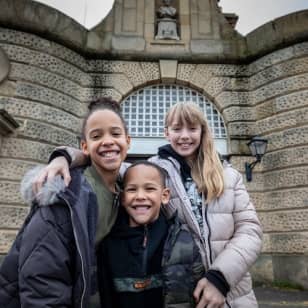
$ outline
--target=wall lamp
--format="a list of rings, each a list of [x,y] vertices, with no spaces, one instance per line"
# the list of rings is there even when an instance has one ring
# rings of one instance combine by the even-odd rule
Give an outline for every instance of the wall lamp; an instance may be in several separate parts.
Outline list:
[[[257,136],[254,136],[247,144],[251,152],[252,156],[256,157],[256,160],[250,164],[246,162],[245,165],[245,171],[247,183],[248,182],[252,181],[252,171],[256,164],[261,162],[261,160],[266,151],[268,142],[267,140]]]

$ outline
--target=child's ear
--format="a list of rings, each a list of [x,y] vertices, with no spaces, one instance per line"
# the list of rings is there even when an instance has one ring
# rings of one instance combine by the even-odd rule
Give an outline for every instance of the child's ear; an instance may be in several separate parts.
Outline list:
[[[128,147],[129,150],[131,143],[131,136],[129,135],[126,136],[126,140]]]
[[[86,141],[85,140],[81,140],[81,148],[83,153],[87,155],[89,155],[89,153]]]
[[[170,199],[170,189],[168,188],[164,188],[162,194],[162,203],[163,205],[167,205]]]

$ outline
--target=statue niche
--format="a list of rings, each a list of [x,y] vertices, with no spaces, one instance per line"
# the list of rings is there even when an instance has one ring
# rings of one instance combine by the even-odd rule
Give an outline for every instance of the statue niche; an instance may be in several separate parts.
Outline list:
[[[157,17],[157,32],[155,38],[157,40],[163,40],[167,39],[172,40],[178,40],[180,39],[178,35],[177,26],[177,16],[178,16],[176,8],[172,6],[171,5],[172,0],[164,0],[162,1],[163,5],[160,6],[156,13]]]

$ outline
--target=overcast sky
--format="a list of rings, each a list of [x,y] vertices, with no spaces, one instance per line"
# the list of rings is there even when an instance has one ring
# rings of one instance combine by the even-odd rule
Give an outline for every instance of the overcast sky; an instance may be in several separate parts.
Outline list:
[[[265,23],[276,18],[299,10],[308,9],[308,0],[221,0],[219,5],[223,7],[223,12],[235,13],[239,16],[239,20],[236,29],[241,33],[245,35],[256,28]],[[89,29],[93,27],[103,19],[111,9],[114,0],[42,0],[38,1],[49,5],[56,8],[61,11],[70,16]]]

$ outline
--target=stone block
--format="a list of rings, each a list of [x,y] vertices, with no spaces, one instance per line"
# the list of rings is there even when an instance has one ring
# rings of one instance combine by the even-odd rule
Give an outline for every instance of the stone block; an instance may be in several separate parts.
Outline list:
[[[291,188],[271,191],[259,192],[250,192],[250,195],[257,210],[264,211],[265,214],[267,211],[282,210],[288,210],[304,208],[308,208],[308,187],[304,187],[302,188]]]
[[[300,109],[294,110],[286,112],[258,121],[257,124],[259,133],[263,135],[267,134],[273,131],[283,130],[287,128],[298,127],[305,125],[308,121],[308,108],[302,108]]]
[[[288,110],[289,109],[293,109],[302,107],[307,106],[308,102],[308,90],[300,90],[302,91],[297,91],[297,92],[275,98],[273,103],[275,112],[276,113]]]
[[[76,83],[68,79],[58,75],[39,68],[23,64],[17,63],[13,63],[11,71],[9,76],[13,79],[21,80],[26,81],[44,86],[58,91],[64,94],[70,95],[72,97],[79,100],[83,100],[84,96],[83,93],[83,89]]]
[[[91,77],[93,81],[93,86],[96,87],[114,88],[120,93],[124,95],[125,94],[131,91],[132,91],[133,87],[131,83],[124,74],[91,74]]]
[[[187,83],[191,82],[193,74],[197,66],[198,65],[192,64],[183,64],[179,63],[178,65],[177,76],[177,80],[181,81],[185,83]]]
[[[0,85],[0,95],[9,96],[13,96],[15,95],[16,87],[16,82],[5,80]]]
[[[141,67],[143,71],[144,76],[145,76],[147,83],[154,82],[152,81],[157,81],[161,78],[160,74],[159,63],[155,62],[141,62]]]
[[[308,71],[308,57],[304,58],[296,59],[290,59],[289,61],[274,65],[250,77],[250,88],[255,89],[261,86],[268,84],[272,82],[286,77],[295,75],[299,75]]]
[[[0,253],[3,254],[9,253],[8,252],[12,244],[16,237],[17,233],[17,231],[15,230],[0,230]]]
[[[56,126],[47,124],[41,122],[35,121],[28,119],[21,122],[20,128],[18,132],[19,137],[23,137],[27,139],[31,139],[42,142],[46,142],[50,144],[59,145],[67,145],[75,147],[79,147],[79,142],[77,137],[80,135],[80,131],[78,128],[78,132],[72,132],[65,129],[57,128]],[[69,127],[70,123],[65,124]]]
[[[137,31],[137,13],[135,5],[133,8],[125,8],[123,14],[123,18],[122,22],[123,22],[122,28],[123,32],[127,32],[136,33]],[[135,2],[136,5],[136,0],[133,0]],[[126,0],[124,3],[125,3],[128,1]],[[129,0],[129,1],[133,1],[131,0]]]
[[[25,219],[29,212],[30,208],[29,206],[7,206],[0,204],[1,216],[0,220],[0,224],[1,228],[6,229],[19,229],[22,225]]]
[[[220,110],[222,111],[230,106],[237,106],[241,107],[250,106],[250,96],[249,92],[226,91],[225,91],[223,91],[215,97],[215,102],[219,109]]]
[[[91,85],[91,78],[82,70],[74,65],[56,57],[52,56],[45,52],[36,51],[31,49],[20,46],[4,44],[0,44],[0,45],[7,53],[11,61],[26,63],[33,66],[48,70],[50,72],[52,72],[69,79],[83,86],[87,86]]]
[[[35,84],[24,82],[18,81],[16,91],[16,95],[21,98],[29,100],[38,101],[44,103],[44,104],[53,106],[74,115],[79,117],[83,117],[86,113],[87,109],[87,104],[84,103],[66,94],[61,93],[58,91]],[[8,103],[11,101],[19,101],[18,99],[8,98]]]
[[[144,72],[141,66],[140,62],[130,62],[126,61],[128,62],[122,62],[121,65],[121,72],[123,72],[132,83],[135,86],[133,87],[138,87],[145,84],[147,80],[146,79]]]
[[[255,113],[253,108],[252,107],[238,106],[230,106],[232,107],[227,107],[224,109],[222,114],[224,118],[226,123],[236,121],[255,121],[256,119]]]
[[[12,45],[28,47],[29,49],[43,52],[43,53],[52,55],[56,57],[72,64],[75,66],[80,68],[85,71],[87,68],[87,63],[86,59],[76,52],[71,49],[57,43],[40,37],[34,34],[27,33],[25,32],[2,28],[0,26],[0,41],[8,43]]]
[[[303,127],[288,128],[282,131],[278,132],[273,132],[264,136],[264,137],[268,139],[268,146],[267,151],[269,152],[283,148],[292,147],[304,144],[306,144],[308,139],[308,126],[301,126]]]
[[[177,66],[178,62],[175,60],[160,60],[159,62],[160,68],[161,78],[163,82],[165,82],[174,83],[176,79],[177,73]]]
[[[273,262],[274,276],[276,281],[290,282],[294,284],[302,286],[303,288],[308,289],[308,255],[274,255],[273,258]]]
[[[293,48],[294,52],[294,56],[297,57],[304,56],[302,55],[307,56],[308,52],[308,42],[304,42],[296,44],[289,48]]]
[[[138,37],[133,37],[135,36],[129,37],[123,36],[117,37],[113,36],[115,37],[112,37],[112,47],[113,49],[127,52],[144,51],[145,49],[145,42],[144,38]]]
[[[250,270],[254,283],[261,283],[263,284],[265,282],[269,283],[273,282],[274,278],[273,266],[272,257],[271,255],[261,254],[263,255],[259,256],[255,264],[254,264]]]
[[[258,134],[258,132],[256,128],[255,122],[232,122],[228,124],[227,125],[227,130],[229,134],[229,136],[232,136],[233,138],[238,137],[244,138],[243,137],[249,138],[254,135]]]
[[[266,153],[262,160],[262,166],[263,164],[265,170],[273,170],[283,168],[287,168],[293,166],[306,164],[308,161],[308,147],[306,146],[299,146],[295,148],[289,148],[283,149],[270,153]]]
[[[255,90],[251,92],[251,96],[253,104],[258,104],[267,100],[272,99],[278,96],[286,95],[292,92],[299,91],[302,89],[304,89],[308,82],[308,72],[307,74],[303,74],[282,79],[271,83]]]
[[[103,96],[105,96],[110,97],[116,101],[120,102],[121,101],[123,97],[116,89],[110,88],[89,88],[84,91],[86,101],[89,101],[97,99]]]
[[[293,47],[291,46],[292,47],[283,48],[270,53],[249,64],[247,69],[250,75],[253,75],[270,67],[276,64],[287,61],[291,59],[295,56]]]
[[[308,234],[306,231],[302,231],[298,230],[300,231],[287,232],[275,233],[269,234],[271,244],[269,252],[273,254],[280,254],[307,255],[308,249]]]
[[[5,80],[9,73],[10,67],[10,63],[8,58],[6,54],[2,48],[0,48],[0,84]]]
[[[7,158],[0,158],[0,162],[1,178],[7,180],[16,181],[20,181],[24,175],[27,171],[37,165],[35,164],[37,163],[33,163],[26,161],[18,160]]]
[[[227,77],[212,77],[203,87],[203,88],[207,94],[214,98],[224,91],[231,90],[232,90],[232,82],[231,78]]]
[[[271,252],[271,235],[267,233],[263,233],[263,238],[262,249],[262,253],[266,253]]]
[[[295,232],[299,232],[303,230],[308,230],[308,210],[303,210],[280,210],[276,212],[259,212],[258,215],[263,226],[264,232],[285,232],[286,230]]]
[[[264,183],[265,187],[271,187],[272,190],[276,189],[289,188],[295,188],[298,186],[303,186],[308,185],[308,168],[307,166],[303,166],[301,167],[291,168],[291,167],[281,170],[276,171],[268,172],[264,175]]]
[[[192,54],[200,54],[215,55],[223,53],[224,51],[223,45],[221,41],[215,40],[203,40],[193,39],[195,40],[191,40],[191,44],[190,45]]]
[[[37,120],[38,121],[44,121],[44,123],[49,124],[56,126],[65,128],[71,132],[80,133],[81,129],[81,119],[68,113],[58,109],[35,102],[32,102],[27,100],[11,98],[6,103],[6,107],[7,111],[15,117],[19,117]],[[2,100],[0,96],[0,102]]]
[[[40,142],[21,139],[10,137],[12,138],[3,138],[2,145],[0,149],[0,157],[20,159],[25,159],[30,161],[34,161],[42,163],[46,163],[52,151],[54,150],[55,146],[44,143],[40,143]]]
[[[24,203],[22,199],[19,190],[20,192],[20,182],[15,182],[4,180],[0,180],[0,187],[1,203],[12,205],[14,205],[19,204],[19,205]]]

